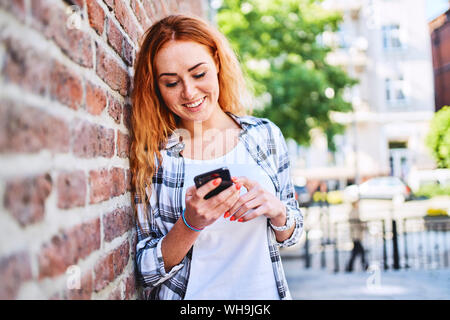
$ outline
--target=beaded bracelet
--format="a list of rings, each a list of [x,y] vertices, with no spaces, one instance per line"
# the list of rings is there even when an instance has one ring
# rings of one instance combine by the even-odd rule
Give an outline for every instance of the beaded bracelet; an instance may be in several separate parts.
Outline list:
[[[183,221],[186,226],[192,230],[196,232],[199,232],[203,230],[205,228],[195,228],[193,227],[188,224],[185,218],[185,209],[183,209],[182,216]]]

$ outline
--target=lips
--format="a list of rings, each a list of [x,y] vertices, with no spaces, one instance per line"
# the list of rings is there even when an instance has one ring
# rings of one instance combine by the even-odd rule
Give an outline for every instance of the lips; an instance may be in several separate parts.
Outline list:
[[[195,108],[201,105],[206,98],[207,97],[203,97],[201,98],[196,100],[190,103],[183,104],[183,106],[187,107],[188,108]]]

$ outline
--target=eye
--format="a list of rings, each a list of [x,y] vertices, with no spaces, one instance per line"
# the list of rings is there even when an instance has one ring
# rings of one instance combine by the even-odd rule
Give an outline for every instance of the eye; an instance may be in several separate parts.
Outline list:
[[[171,83],[166,83],[165,86],[168,87],[175,87],[177,84],[177,82],[173,82]]]
[[[202,72],[202,73],[194,75],[193,77],[197,79],[204,77],[206,74],[206,72]]]

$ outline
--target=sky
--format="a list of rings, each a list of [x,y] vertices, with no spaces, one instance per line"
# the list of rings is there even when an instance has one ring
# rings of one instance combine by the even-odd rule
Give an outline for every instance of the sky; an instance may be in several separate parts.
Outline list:
[[[426,0],[426,12],[427,20],[429,21],[435,18],[446,11],[449,7],[449,0]]]

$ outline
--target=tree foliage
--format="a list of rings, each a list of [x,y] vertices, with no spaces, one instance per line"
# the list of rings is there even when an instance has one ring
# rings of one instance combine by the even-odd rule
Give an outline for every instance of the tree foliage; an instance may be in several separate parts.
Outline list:
[[[260,106],[253,109],[255,115],[269,118],[281,128],[286,138],[291,137],[300,144],[308,145],[310,141],[310,129],[321,128],[328,138],[329,148],[334,149],[332,138],[336,133],[343,132],[343,127],[330,119],[330,111],[348,112],[352,110],[351,104],[343,100],[344,89],[353,85],[356,81],[347,76],[345,72],[339,68],[328,64],[325,58],[330,49],[322,43],[321,36],[324,31],[336,31],[342,18],[340,14],[323,9],[317,1],[311,0],[224,0],[216,16],[219,28],[227,36],[240,59]]]
[[[437,163],[440,168],[450,168],[450,106],[445,106],[437,112],[436,112],[430,124],[430,128],[428,134],[426,138],[426,145],[430,148],[431,152]]]

